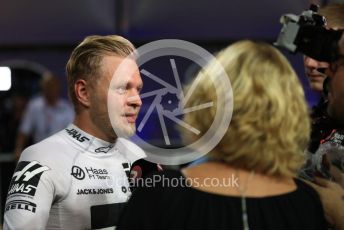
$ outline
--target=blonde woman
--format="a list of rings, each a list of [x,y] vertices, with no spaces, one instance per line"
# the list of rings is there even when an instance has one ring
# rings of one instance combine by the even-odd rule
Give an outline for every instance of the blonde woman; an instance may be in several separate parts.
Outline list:
[[[326,229],[327,225],[318,195],[311,187],[295,178],[305,159],[303,152],[309,140],[310,122],[302,88],[290,64],[280,52],[268,44],[249,41],[240,41],[230,46],[218,54],[217,58],[224,68],[230,79],[232,85],[234,101],[232,120],[229,128],[220,142],[211,152],[211,161],[179,171],[165,171],[159,174],[165,178],[165,183],[139,189],[134,192],[122,217],[119,229],[247,229],[314,229]],[[196,106],[203,102],[217,101],[209,76],[213,76],[218,72],[211,63],[204,73],[198,75],[200,82],[196,93],[189,100],[188,107]],[[203,133],[211,126],[217,106],[222,105],[216,105],[205,111],[188,113],[183,120]],[[185,182],[173,187],[167,186],[166,177],[170,180],[178,178]],[[194,141],[198,137],[185,133],[186,140]],[[232,183],[227,183],[230,177]]]

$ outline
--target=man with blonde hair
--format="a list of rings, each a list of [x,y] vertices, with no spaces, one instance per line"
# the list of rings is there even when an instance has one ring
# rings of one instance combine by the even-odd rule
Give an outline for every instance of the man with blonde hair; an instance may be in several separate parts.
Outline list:
[[[4,229],[98,229],[103,228],[114,229],[121,210],[130,195],[128,176],[130,167],[133,162],[145,156],[144,152],[137,146],[119,135],[130,136],[135,132],[135,121],[142,103],[139,94],[142,87],[142,81],[136,64],[133,58],[125,58],[134,51],[134,46],[127,40],[119,36],[88,36],[73,51],[67,64],[68,89],[76,114],[74,122],[60,132],[24,150],[22,154],[12,179],[8,194],[5,210]],[[124,62],[126,71],[121,68]],[[121,72],[117,74],[120,68]]]

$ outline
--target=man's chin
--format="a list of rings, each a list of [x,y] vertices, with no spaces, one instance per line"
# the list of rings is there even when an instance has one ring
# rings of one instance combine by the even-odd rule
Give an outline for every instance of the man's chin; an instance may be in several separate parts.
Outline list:
[[[311,81],[310,84],[310,88],[314,91],[316,91],[321,92],[323,89],[323,82],[313,81]]]
[[[135,125],[128,125],[124,127],[119,127],[116,129],[115,130],[118,137],[121,137],[128,138],[132,136],[136,133],[136,129]]]

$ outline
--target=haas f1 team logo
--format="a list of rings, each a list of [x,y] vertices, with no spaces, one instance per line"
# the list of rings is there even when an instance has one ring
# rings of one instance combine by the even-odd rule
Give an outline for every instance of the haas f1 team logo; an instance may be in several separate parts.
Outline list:
[[[36,189],[40,180],[40,178],[44,171],[50,170],[50,168],[49,167],[40,165],[37,161],[22,161],[18,163],[16,170],[12,178],[8,193],[8,195],[19,194],[23,194],[33,196],[35,195]]]
[[[71,172],[72,170],[71,175],[74,177],[79,180],[83,180],[85,177],[85,173],[82,168],[81,168],[77,166],[73,166]]]

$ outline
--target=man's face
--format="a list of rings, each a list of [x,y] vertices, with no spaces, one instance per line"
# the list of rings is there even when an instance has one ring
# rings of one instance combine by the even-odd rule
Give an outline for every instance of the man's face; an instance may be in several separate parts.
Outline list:
[[[323,88],[323,83],[326,76],[324,73],[325,69],[329,68],[329,63],[325,62],[320,62],[313,59],[307,56],[304,56],[304,60],[305,70],[310,86],[310,87],[313,91],[322,92]],[[319,71],[324,71],[322,72]]]
[[[129,61],[126,61],[125,68],[123,68],[122,60],[128,60],[121,57],[111,56],[105,56],[102,61],[102,73],[94,87],[94,95],[91,99],[91,104],[90,111],[92,120],[105,135],[111,139],[114,139],[118,136],[132,136],[135,132],[135,122],[142,103],[139,93],[142,87],[142,82],[137,65],[133,60]],[[119,66],[126,71],[118,71]]]

